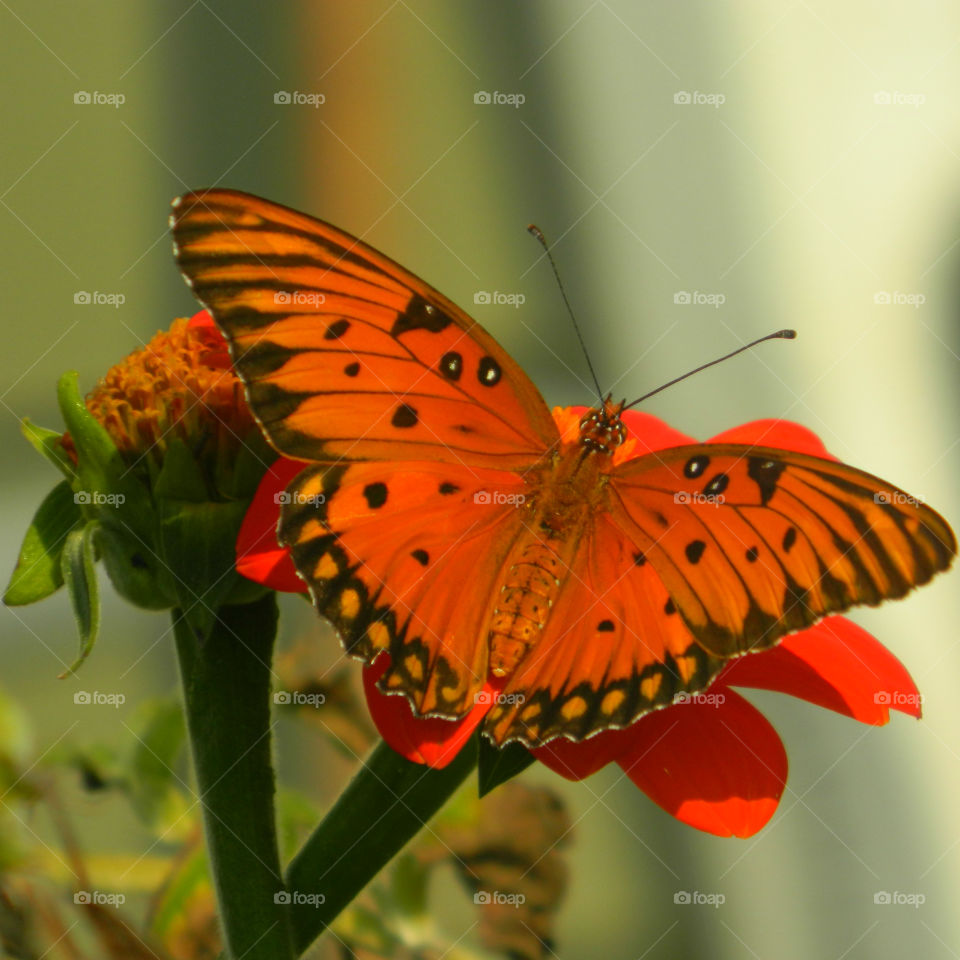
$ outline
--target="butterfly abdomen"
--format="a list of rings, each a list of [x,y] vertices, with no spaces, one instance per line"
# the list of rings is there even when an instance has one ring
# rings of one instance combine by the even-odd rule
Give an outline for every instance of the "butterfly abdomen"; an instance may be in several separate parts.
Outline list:
[[[509,568],[500,591],[490,628],[490,669],[495,676],[504,677],[511,674],[526,652],[536,641],[546,623],[560,587],[566,564],[549,542],[531,542],[525,545],[514,563]]]

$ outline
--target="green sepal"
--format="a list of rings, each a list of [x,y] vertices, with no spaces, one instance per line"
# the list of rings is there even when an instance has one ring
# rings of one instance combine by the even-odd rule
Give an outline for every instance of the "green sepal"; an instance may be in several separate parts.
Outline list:
[[[82,528],[73,530],[66,537],[61,558],[61,567],[64,581],[71,601],[80,641],[80,649],[75,662],[60,677],[65,677],[75,672],[91,651],[95,643],[99,627],[100,615],[99,593],[95,567],[94,540],[98,527],[97,521],[91,521]]]
[[[98,539],[100,557],[109,578],[118,594],[135,606],[151,610],[169,609],[176,605],[176,594],[173,587],[173,577],[159,554],[152,535],[146,540],[139,538],[130,530],[116,523],[102,525]]]
[[[154,497],[202,503],[211,500],[202,471],[186,445],[179,437],[172,437],[167,444],[161,469],[153,485]]]
[[[503,747],[494,746],[485,736],[479,735],[478,769],[478,793],[481,798],[498,786],[515,777],[534,762],[535,757],[528,749],[518,742],[512,742]]]
[[[172,573],[171,584],[184,618],[188,621],[196,637],[202,640],[209,632],[216,620],[218,608],[239,594],[261,597],[268,591],[259,585],[244,581],[235,570],[237,533],[248,506],[246,502],[197,503],[188,501],[159,499],[157,505],[160,522],[160,551],[165,563]]]
[[[33,424],[29,419],[25,418],[21,421],[21,431],[29,443],[46,459],[62,472],[68,480],[73,480],[76,475],[76,468],[66,451],[61,442],[62,434]]]
[[[84,520],[79,507],[74,501],[74,494],[68,481],[64,480],[55,486],[45,498],[36,512],[22,542],[17,563],[3,598],[4,603],[11,606],[29,604],[44,599],[63,586],[61,559],[67,535]]]
[[[78,464],[74,487],[86,516],[130,531],[145,543],[150,543],[152,528],[152,503],[149,492],[136,478],[133,471],[125,462],[105,429],[88,410],[79,390],[77,372],[64,373],[58,384],[58,400],[61,412],[77,451]]]

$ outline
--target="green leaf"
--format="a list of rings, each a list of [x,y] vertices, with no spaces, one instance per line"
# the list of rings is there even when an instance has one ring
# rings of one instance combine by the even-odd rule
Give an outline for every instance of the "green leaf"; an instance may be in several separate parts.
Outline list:
[[[67,535],[83,520],[69,482],[63,481],[54,487],[40,505],[23,540],[17,564],[3,598],[6,605],[23,605],[38,601],[52,594],[64,584],[60,561]]]
[[[479,796],[483,797],[496,787],[516,776],[533,763],[535,759],[534,755],[521,744],[513,741],[504,747],[495,747],[485,736],[479,736],[478,779]]]
[[[99,627],[100,611],[98,586],[96,577],[93,539],[98,527],[97,521],[91,521],[84,528],[73,530],[67,535],[61,559],[62,575],[70,597],[80,640],[80,649],[77,659],[60,677],[65,677],[75,672],[93,648]]]
[[[21,430],[25,437],[39,453],[65,475],[71,481],[76,476],[76,468],[61,443],[62,434],[52,430],[35,425],[25,418],[21,423]]]
[[[133,747],[127,765],[127,778],[131,803],[138,816],[149,826],[159,831],[166,837],[172,831],[176,836],[178,824],[182,833],[193,828],[193,819],[183,816],[189,804],[181,788],[182,782],[175,772],[177,761],[184,748],[186,740],[186,727],[182,707],[178,698],[150,700],[140,707],[131,725],[134,735]]]

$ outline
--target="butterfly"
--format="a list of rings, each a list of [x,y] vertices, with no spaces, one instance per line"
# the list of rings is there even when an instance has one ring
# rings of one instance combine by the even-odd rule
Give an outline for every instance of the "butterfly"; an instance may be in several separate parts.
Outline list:
[[[253,412],[276,451],[305,465],[288,488],[277,531],[321,614],[334,624],[348,653],[370,664],[384,653],[390,661],[378,684],[384,693],[406,696],[417,716],[463,718],[491,679],[499,692],[482,729],[496,745],[518,741],[532,749],[560,736],[577,741],[605,729],[626,727],[646,713],[706,687],[731,658],[763,649],[832,613],[901,596],[949,566],[957,550],[954,534],[940,515],[878,478],[825,457],[738,443],[692,444],[625,459],[623,405],[607,397],[564,433],[532,381],[490,334],[443,295],[382,254],[334,226],[258,197],[223,188],[188,193],[175,201],[171,221],[178,267],[226,337]]]

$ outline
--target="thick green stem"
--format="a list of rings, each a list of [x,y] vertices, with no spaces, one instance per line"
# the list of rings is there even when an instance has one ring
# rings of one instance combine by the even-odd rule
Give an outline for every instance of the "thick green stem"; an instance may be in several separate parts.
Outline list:
[[[443,805],[477,765],[476,741],[472,739],[448,767],[436,770],[408,761],[381,741],[297,855],[287,870],[287,887],[292,897],[293,936],[298,951],[303,952],[382,868],[391,860]]]
[[[270,712],[270,667],[277,620],[276,600],[272,593],[251,604],[222,607],[210,631],[202,640],[179,611],[174,611],[174,625],[194,769],[203,810],[207,848],[218,901],[227,957],[233,960],[290,960],[296,956],[292,945],[289,908],[279,861],[274,812],[274,779],[271,761]]]

